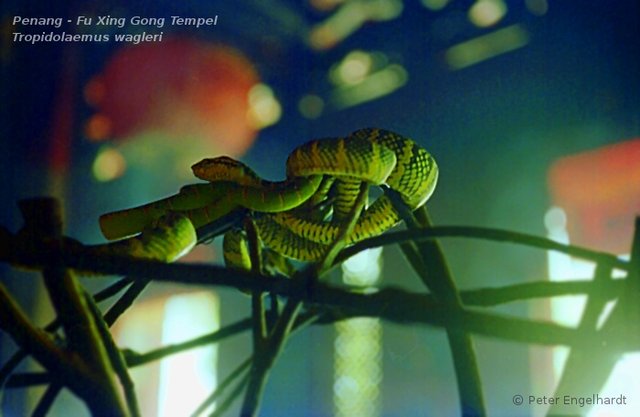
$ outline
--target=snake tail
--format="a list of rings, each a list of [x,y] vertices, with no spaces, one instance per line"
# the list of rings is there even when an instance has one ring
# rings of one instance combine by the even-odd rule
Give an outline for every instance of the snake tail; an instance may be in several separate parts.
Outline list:
[[[145,228],[161,217],[172,211],[183,211],[194,210],[211,204],[221,199],[231,184],[225,186],[213,187],[207,183],[189,185],[182,187],[179,193],[160,200],[136,207],[108,213],[100,216],[99,223],[103,235],[110,240],[124,238],[139,233]]]
[[[170,263],[175,261],[191,251],[197,242],[196,231],[189,219],[184,215],[176,213],[170,213],[158,219],[155,224],[144,228],[142,233],[129,238],[102,244],[85,246],[75,241],[70,242],[72,250],[74,245],[82,246],[83,250],[98,255],[115,255],[128,256],[136,258],[153,260]],[[91,271],[75,269],[77,273],[84,276],[91,276],[100,275]]]

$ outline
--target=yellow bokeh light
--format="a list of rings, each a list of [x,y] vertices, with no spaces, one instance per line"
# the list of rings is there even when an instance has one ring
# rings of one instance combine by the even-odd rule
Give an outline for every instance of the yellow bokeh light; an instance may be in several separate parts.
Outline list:
[[[493,25],[500,21],[505,15],[507,11],[507,5],[501,0],[479,0],[474,3],[469,10],[468,15],[470,21],[475,25],[479,27],[488,27]]]
[[[250,124],[257,129],[261,129],[274,124],[278,122],[282,114],[282,109],[280,104],[274,95],[273,90],[268,86],[264,84],[257,84],[249,91],[249,110],[247,116]]]
[[[427,8],[431,10],[436,11],[443,9],[449,2],[449,0],[421,0],[422,5]]]
[[[373,59],[371,54],[360,50],[354,50],[346,55],[343,60],[332,68],[329,74],[330,79],[334,85],[354,85],[363,81],[373,68]]]
[[[385,21],[395,19],[402,13],[404,3],[400,0],[378,0],[372,1],[368,0],[366,1],[346,1],[329,17],[311,28],[309,34],[309,42],[312,48],[319,50],[325,50],[331,48],[351,35],[362,27],[366,22],[375,21]]]
[[[95,179],[101,182],[106,182],[111,181],[123,175],[126,169],[126,161],[120,152],[112,148],[102,148],[99,152],[92,166],[92,172]]]
[[[454,70],[459,70],[508,52],[513,51],[526,45],[529,41],[529,35],[527,31],[519,25],[516,24],[461,43],[450,47],[445,53],[445,59],[450,68]]]
[[[344,85],[332,92],[331,99],[333,106],[339,109],[350,107],[388,95],[406,84],[408,77],[407,71],[401,66],[397,64],[391,64],[380,70],[369,75],[361,82],[355,85]]]
[[[347,84],[355,84],[359,82],[370,72],[371,66],[371,58],[369,54],[361,51],[354,51],[348,55],[343,63],[339,68],[340,78]]]

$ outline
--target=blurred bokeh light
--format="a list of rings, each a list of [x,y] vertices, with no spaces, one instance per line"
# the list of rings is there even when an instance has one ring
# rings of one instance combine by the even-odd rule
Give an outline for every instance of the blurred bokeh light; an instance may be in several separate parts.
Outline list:
[[[85,88],[86,101],[98,110],[86,123],[86,134],[88,138],[97,141],[106,139],[125,140],[145,131],[161,131],[178,141],[185,137],[194,137],[209,142],[213,153],[240,155],[249,147],[259,129],[272,120],[255,116],[256,110],[251,107],[250,92],[260,82],[254,65],[238,51],[229,47],[183,37],[175,37],[162,42],[127,46],[117,51],[109,60],[101,73],[89,81]]]

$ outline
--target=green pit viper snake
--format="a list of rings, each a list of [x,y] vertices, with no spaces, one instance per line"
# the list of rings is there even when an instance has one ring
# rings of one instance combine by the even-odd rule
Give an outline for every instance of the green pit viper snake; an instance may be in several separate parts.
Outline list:
[[[100,217],[100,227],[107,240],[129,238],[102,246],[121,245],[110,250],[169,262],[195,244],[195,230],[239,208],[244,208],[262,214],[254,219],[259,238],[271,251],[289,258],[305,261],[318,261],[324,256],[330,244],[336,239],[342,224],[352,208],[362,182],[374,185],[385,185],[397,192],[412,211],[424,204],[434,191],[438,177],[438,168],[432,156],[412,140],[387,130],[367,128],[355,131],[345,138],[328,138],[312,140],[293,150],[286,161],[286,179],[278,182],[266,181],[241,162],[225,157],[205,159],[191,166],[195,176],[208,182],[183,186],[176,195],[141,206],[105,214]],[[346,241],[350,244],[382,233],[399,222],[400,218],[387,195],[382,195],[362,212]],[[226,265],[246,269],[250,268],[247,244],[242,231],[235,229],[226,233],[223,245]]]

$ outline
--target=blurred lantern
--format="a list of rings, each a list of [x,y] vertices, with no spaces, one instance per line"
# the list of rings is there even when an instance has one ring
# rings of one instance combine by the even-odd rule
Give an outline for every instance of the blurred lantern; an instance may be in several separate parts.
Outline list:
[[[259,81],[257,73],[251,62],[235,49],[186,38],[176,38],[157,43],[147,43],[122,48],[111,58],[100,75],[96,76],[85,86],[85,99],[99,111],[86,122],[87,138],[97,141],[108,139],[121,141],[154,132],[159,133],[158,137],[179,139],[183,148],[185,139],[205,142],[208,152],[239,156],[249,147],[255,137],[257,128],[248,116],[250,108],[249,92]]]

